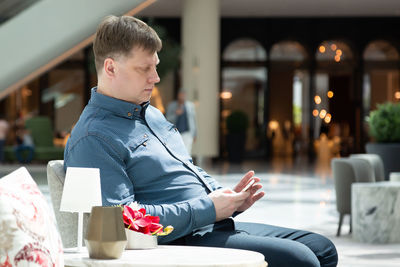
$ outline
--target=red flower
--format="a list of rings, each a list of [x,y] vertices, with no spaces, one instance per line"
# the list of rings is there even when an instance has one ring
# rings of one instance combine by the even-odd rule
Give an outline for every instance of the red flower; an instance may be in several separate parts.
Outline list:
[[[123,218],[126,229],[127,228],[134,231],[140,232],[144,234],[155,235],[160,235],[165,232],[163,232],[163,226],[159,223],[160,219],[158,216],[154,216],[146,215],[145,209],[134,210],[128,206],[123,206]]]

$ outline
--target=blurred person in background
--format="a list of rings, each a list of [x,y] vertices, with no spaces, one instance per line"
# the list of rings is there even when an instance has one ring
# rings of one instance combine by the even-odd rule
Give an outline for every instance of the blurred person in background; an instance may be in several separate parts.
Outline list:
[[[195,140],[197,131],[196,124],[196,120],[195,107],[193,103],[186,100],[186,92],[182,89],[178,92],[177,99],[169,104],[167,109],[166,118],[172,123],[176,126],[181,135],[186,148],[189,154],[191,155],[192,145]]]

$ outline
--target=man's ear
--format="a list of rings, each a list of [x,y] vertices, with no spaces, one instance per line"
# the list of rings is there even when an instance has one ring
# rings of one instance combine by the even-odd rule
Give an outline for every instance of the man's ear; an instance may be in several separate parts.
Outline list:
[[[116,66],[116,62],[111,58],[106,58],[104,61],[103,70],[107,77],[111,77],[110,78],[115,76]]]

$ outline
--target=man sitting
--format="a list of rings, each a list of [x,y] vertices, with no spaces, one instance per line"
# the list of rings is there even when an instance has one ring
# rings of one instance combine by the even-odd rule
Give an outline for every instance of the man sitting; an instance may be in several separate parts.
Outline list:
[[[231,217],[248,209],[265,194],[259,191],[262,186],[253,171],[248,171],[233,189],[223,188],[202,169],[194,165],[175,126],[168,122],[159,110],[148,104],[155,84],[160,81],[156,69],[159,60],[157,53],[161,48],[161,41],[153,29],[140,20],[125,16],[119,17],[109,16],[99,25],[93,46],[99,85],[91,90],[91,98],[72,132],[65,150],[65,167],[93,167],[100,168],[102,192],[104,205],[126,204],[136,201],[151,215],[160,217],[160,224],[171,225],[176,229],[171,234],[159,239],[159,244],[176,244],[236,248],[257,251],[263,254],[270,266],[337,266],[337,255],[335,247],[327,238],[314,233],[263,224],[236,222]],[[255,182],[248,191],[241,191],[252,178]]]

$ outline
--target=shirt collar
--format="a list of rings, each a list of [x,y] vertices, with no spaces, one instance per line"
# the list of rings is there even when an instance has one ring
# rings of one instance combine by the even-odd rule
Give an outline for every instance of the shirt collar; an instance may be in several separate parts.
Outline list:
[[[122,117],[133,119],[133,117],[144,117],[145,111],[149,105],[149,100],[141,105],[134,104],[126,101],[107,96],[97,92],[97,87],[91,88],[91,96],[89,104],[93,105],[98,106],[114,113]]]

